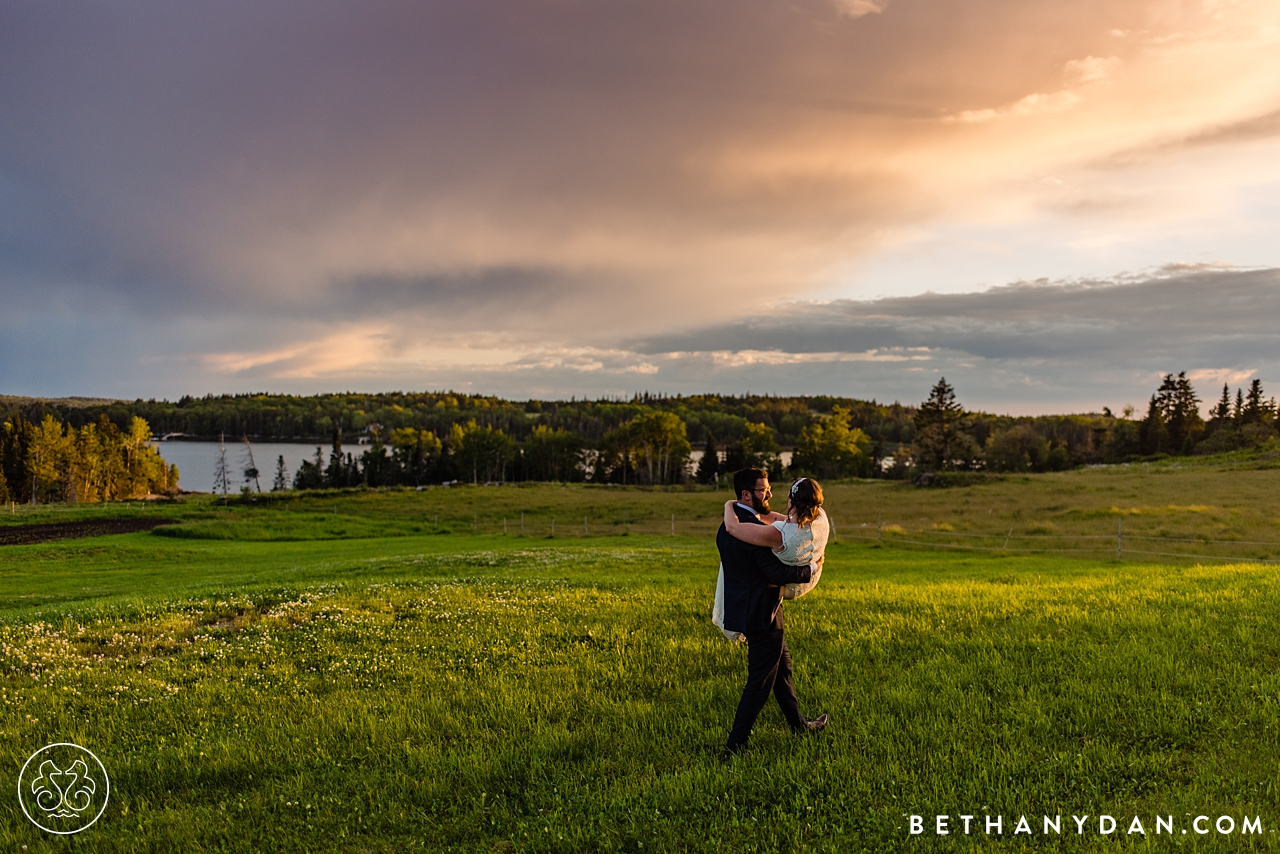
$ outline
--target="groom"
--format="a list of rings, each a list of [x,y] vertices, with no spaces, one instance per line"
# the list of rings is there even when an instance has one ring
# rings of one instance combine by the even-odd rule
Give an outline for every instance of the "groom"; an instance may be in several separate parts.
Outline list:
[[[722,523],[717,535],[717,544],[724,572],[724,630],[744,633],[748,644],[748,675],[725,751],[726,758],[746,747],[753,724],[772,692],[793,732],[802,733],[820,730],[828,723],[826,713],[811,722],[800,713],[792,681],[792,664],[784,634],[781,584],[809,582],[814,566],[793,567],[782,563],[768,547],[750,545],[730,536]],[[770,485],[767,472],[750,467],[734,474],[733,485],[738,500],[734,508],[739,520],[746,523],[764,524],[759,514],[769,512]]]

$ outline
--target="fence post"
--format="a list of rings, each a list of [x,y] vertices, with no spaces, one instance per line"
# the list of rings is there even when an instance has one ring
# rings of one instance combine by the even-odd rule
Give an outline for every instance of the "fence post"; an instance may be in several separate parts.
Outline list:
[[[671,519],[671,535],[675,537],[675,516],[676,515],[672,514]]]
[[[1118,517],[1117,542],[1117,559],[1118,561],[1122,560],[1122,517]]]
[[[522,512],[521,517],[520,535],[524,537],[525,531],[525,514],[526,513]]]
[[[555,531],[555,523],[554,516],[551,520],[551,536],[554,537]]]
[[[881,543],[882,539],[882,513],[878,512],[877,517],[877,544]]]
[[[828,523],[829,523],[831,542],[838,542],[838,535],[834,521],[828,516]]]
[[[473,534],[478,534],[478,512],[473,517]]]
[[[584,537],[589,536],[588,517],[584,514]]]
[[[507,520],[505,516],[503,519],[503,523],[504,537],[507,536],[508,531],[507,528]]]
[[[1012,532],[1013,528],[1011,527],[1007,535],[1006,540],[1001,550],[1007,550],[1008,544],[1011,537]]]

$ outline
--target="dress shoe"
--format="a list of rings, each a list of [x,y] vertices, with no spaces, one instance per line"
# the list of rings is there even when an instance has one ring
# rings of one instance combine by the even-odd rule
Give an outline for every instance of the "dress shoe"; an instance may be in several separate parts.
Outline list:
[[[801,734],[820,731],[828,724],[828,715],[825,713],[812,720],[804,719],[804,724],[800,727],[793,728],[794,732]]]

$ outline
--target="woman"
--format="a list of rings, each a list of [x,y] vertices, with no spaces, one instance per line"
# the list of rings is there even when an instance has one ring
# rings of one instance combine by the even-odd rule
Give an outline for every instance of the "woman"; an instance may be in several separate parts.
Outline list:
[[[830,532],[829,522],[823,509],[823,493],[819,484],[811,478],[801,477],[792,484],[788,494],[788,511],[785,515],[775,512],[762,515],[760,519],[770,524],[760,525],[739,521],[733,509],[734,500],[726,502],[724,523],[728,533],[737,539],[752,544],[771,548],[782,563],[792,566],[801,566],[819,562],[823,556]],[[821,567],[817,567],[808,583],[783,585],[783,599],[795,599],[816,588],[821,574]]]

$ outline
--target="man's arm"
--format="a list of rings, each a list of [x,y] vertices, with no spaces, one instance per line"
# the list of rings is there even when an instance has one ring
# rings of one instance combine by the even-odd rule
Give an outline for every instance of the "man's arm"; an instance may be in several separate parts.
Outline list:
[[[812,565],[796,566],[791,566],[781,562],[772,552],[764,549],[750,549],[751,555],[757,566],[771,584],[780,585],[795,583],[808,583],[811,579]]]

